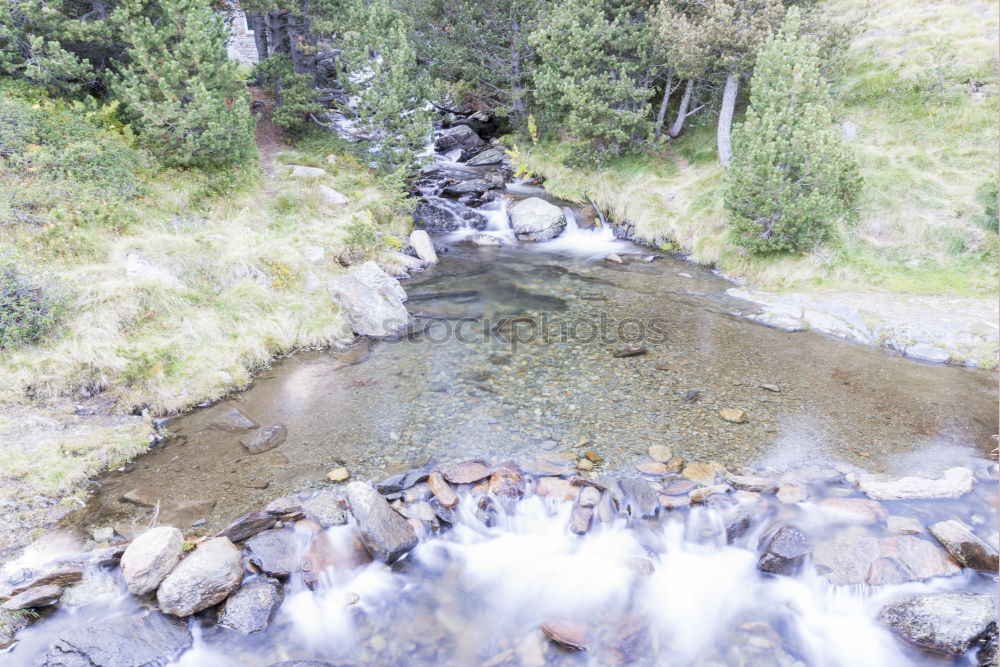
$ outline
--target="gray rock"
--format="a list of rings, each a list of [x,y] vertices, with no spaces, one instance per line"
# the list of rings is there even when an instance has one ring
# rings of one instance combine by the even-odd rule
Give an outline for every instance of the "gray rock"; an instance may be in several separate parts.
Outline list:
[[[76,626],[58,635],[45,657],[44,667],[161,667],[170,663],[192,645],[192,638],[186,622],[165,615],[154,610],[137,617],[124,614],[110,616],[91,626]]]
[[[929,525],[929,531],[959,563],[966,567],[987,572],[997,572],[1000,565],[1000,556],[997,549],[974,534],[969,527],[957,520],[950,520]]]
[[[280,529],[273,529],[259,533],[246,541],[245,548],[248,554],[248,560],[263,572],[274,577],[287,578],[295,569],[297,564],[296,553],[297,548],[294,535],[291,531]]]
[[[324,203],[330,206],[341,206],[347,204],[349,200],[346,196],[332,188],[324,184],[320,184],[317,188]]]
[[[479,153],[468,160],[467,164],[471,166],[481,166],[499,164],[502,162],[505,155],[503,148],[497,147],[491,147]]]
[[[561,208],[535,196],[517,203],[509,209],[510,223],[517,239],[523,241],[545,241],[559,235],[566,227],[565,214]]]
[[[427,480],[430,473],[430,469],[423,469],[418,469],[410,470],[394,475],[375,483],[375,487],[378,492],[385,495],[396,494],[410,488],[416,484]]]
[[[654,516],[660,504],[658,496],[651,486],[642,479],[626,478],[618,479],[618,485],[625,497],[625,506],[629,514],[634,518],[645,518]]]
[[[941,477],[935,479],[911,476],[894,478],[879,474],[863,474],[857,477],[857,484],[861,491],[871,498],[878,500],[906,500],[940,498],[957,498],[971,491],[974,485],[974,478],[971,470],[964,467],[954,467],[945,471]]]
[[[57,561],[46,565],[36,570],[29,570],[23,571],[14,576],[6,582],[3,589],[0,593],[5,596],[14,596],[31,588],[47,585],[54,585],[65,587],[79,582],[83,577],[85,566],[84,562],[68,561]]]
[[[250,512],[238,518],[216,535],[216,537],[225,537],[234,542],[239,542],[268,529],[272,528],[277,520],[276,516],[288,512],[282,511],[277,513],[271,512],[271,504],[266,512]]]
[[[29,588],[3,603],[1,609],[9,611],[13,611],[41,607],[51,605],[58,601],[62,594],[63,589],[59,586],[51,584],[47,584]]]
[[[919,596],[888,605],[879,612],[879,620],[904,639],[918,646],[944,653],[961,654],[970,649],[988,630],[991,623],[995,622],[997,614],[992,596],[967,593],[940,593]]]
[[[767,477],[760,476],[727,474],[725,478],[727,483],[737,490],[771,494],[778,492],[778,485],[774,480]]]
[[[471,234],[467,239],[468,242],[476,246],[495,247],[502,247],[503,243],[500,239],[492,235],[485,233]]]
[[[994,631],[979,651],[977,655],[977,661],[978,667],[996,667],[1000,662],[998,659],[998,634]]]
[[[397,334],[405,328],[409,320],[409,315],[403,304],[405,293],[400,297],[399,293],[403,291],[397,280],[388,275],[371,261],[349,274],[334,277],[328,283],[328,288],[334,300],[344,313],[354,332],[359,335],[383,337]]]
[[[284,595],[280,584],[270,581],[256,581],[242,586],[226,600],[219,614],[218,621],[219,625],[247,634],[264,630],[283,601]]]
[[[201,544],[178,565],[158,587],[157,600],[162,611],[179,617],[186,617],[222,601],[239,586],[243,577],[243,568],[239,550],[226,537],[215,537]]]
[[[467,207],[454,208],[439,202],[444,200],[438,200],[433,202],[419,202],[414,211],[413,216],[415,222],[423,225],[428,231],[447,232],[455,231],[461,228],[469,228],[479,230],[486,229],[489,220],[483,215]]]
[[[413,230],[410,234],[409,239],[415,253],[422,261],[433,264],[438,262],[438,258],[433,246],[433,244],[428,234],[425,230]]]
[[[458,181],[445,186],[441,192],[445,195],[455,197],[459,197],[466,194],[481,195],[492,188],[492,184],[484,179],[471,179]]]
[[[889,516],[886,520],[887,528],[889,533],[898,535],[917,534],[923,531],[923,527],[918,519],[899,516]]]
[[[183,551],[183,535],[177,528],[165,526],[151,529],[139,536],[129,544],[121,558],[121,567],[125,581],[130,591],[136,595],[141,595],[154,591],[180,561]]]
[[[413,528],[405,519],[393,510],[385,499],[370,484],[362,482],[351,482],[347,487],[347,494],[349,505],[358,525],[364,543],[372,556],[386,563],[392,563],[400,558],[417,544],[417,538]]]
[[[595,507],[599,501],[601,494],[599,490],[591,486],[585,486],[580,491],[578,499],[578,502],[581,507]]]
[[[758,569],[767,573],[785,575],[793,575],[797,573],[810,549],[807,537],[798,529],[792,526],[783,526],[771,537],[758,562]]]
[[[231,432],[244,432],[258,428],[258,424],[251,420],[239,410],[234,407],[229,407],[213,419],[211,426],[224,431]]]
[[[292,165],[289,173],[292,177],[302,179],[315,179],[324,177],[328,173],[324,170],[325,169],[300,165]]]
[[[335,525],[342,525],[347,523],[347,512],[343,504],[343,496],[341,492],[329,489],[320,492],[301,503],[301,509],[309,516],[314,519],[324,528]]]
[[[435,150],[439,152],[447,151],[457,147],[465,149],[471,149],[479,147],[485,144],[482,138],[474,131],[466,125],[459,125],[443,131],[439,137],[435,140]]]
[[[247,449],[250,454],[259,454],[275,448],[285,442],[287,435],[287,429],[282,423],[277,423],[272,425],[240,439],[240,443]]]
[[[812,559],[817,571],[832,583],[838,585],[849,585],[866,583],[870,585],[889,585],[922,580],[938,576],[949,576],[959,573],[961,569],[944,550],[928,541],[913,536],[905,535],[884,538],[862,537],[843,537],[818,543],[813,550]]]
[[[594,511],[591,507],[585,507],[578,504],[573,507],[569,528],[572,533],[579,535],[587,533],[590,527]]]

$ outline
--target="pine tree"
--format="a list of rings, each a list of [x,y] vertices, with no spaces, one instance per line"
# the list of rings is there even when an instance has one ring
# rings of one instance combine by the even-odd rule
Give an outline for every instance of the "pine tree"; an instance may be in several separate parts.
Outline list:
[[[647,23],[636,20],[628,3],[620,3],[609,0],[580,0],[555,6],[530,38],[541,60],[535,75],[536,98],[550,124],[561,126],[571,135],[589,143],[596,152],[595,157],[604,152],[616,153],[649,133],[648,102],[652,92],[649,78],[652,34]]]
[[[725,177],[725,203],[731,214],[731,229],[734,242],[756,254],[801,251],[815,246],[828,237],[836,221],[847,215],[861,185],[855,161],[833,126],[830,109],[832,105],[829,89],[820,72],[820,63],[810,42],[798,35],[799,11],[792,7],[781,30],[766,43],[759,56],[751,86],[751,99],[745,122],[736,128],[733,141],[734,157]]]
[[[431,94],[431,83],[427,74],[418,67],[415,48],[411,40],[412,26],[408,16],[393,7],[390,0],[374,0],[369,3],[358,3],[353,6],[349,17],[349,28],[343,35],[343,60],[348,73],[342,79],[345,88],[353,99],[349,109],[360,129],[377,144],[375,156],[379,165],[389,170],[411,167],[415,160],[415,151],[423,147],[429,138],[431,129],[430,111],[424,109]]]
[[[226,52],[227,30],[221,16],[214,12],[209,0],[171,0],[167,2],[132,0],[119,10],[117,17],[130,44],[127,62],[114,86],[114,91],[124,104],[128,116],[141,135],[143,142],[167,164],[179,166],[217,166],[241,162],[253,154],[253,122],[249,109],[249,97],[245,86],[238,79],[236,62],[228,59]]]

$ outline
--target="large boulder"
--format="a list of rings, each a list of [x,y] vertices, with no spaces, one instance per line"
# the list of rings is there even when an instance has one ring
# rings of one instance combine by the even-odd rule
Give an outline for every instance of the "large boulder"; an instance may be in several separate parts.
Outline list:
[[[183,551],[183,535],[178,528],[164,526],[151,529],[139,536],[129,544],[121,558],[121,567],[125,581],[130,591],[136,595],[141,595],[154,591],[180,561]]]
[[[957,520],[949,520],[929,525],[928,529],[931,533],[959,563],[966,567],[987,572],[997,572],[1000,564],[1000,556],[997,549],[974,534],[969,527]]]
[[[960,592],[923,595],[887,605],[879,614],[879,620],[904,639],[918,646],[944,653],[961,654],[970,649],[989,629],[990,624],[995,622],[997,613],[992,596]]]
[[[871,498],[877,500],[912,500],[938,498],[957,498],[971,491],[974,485],[973,472],[968,468],[959,466],[946,470],[941,477],[933,478],[910,476],[896,478],[878,474],[862,474],[857,477],[856,482],[861,491]]]
[[[425,230],[413,230],[410,235],[409,239],[415,253],[419,258],[425,262],[432,264],[437,263],[438,259],[432,242],[428,234]]]
[[[545,241],[559,235],[566,228],[566,220],[562,209],[542,199],[534,197],[520,201],[509,209],[510,224],[518,240],[527,241]]]
[[[413,214],[414,222],[423,225],[425,229],[437,232],[450,232],[465,228],[484,230],[488,225],[488,219],[483,215],[467,207],[453,208],[448,205],[433,201],[418,203]]]
[[[253,581],[243,586],[227,599],[219,614],[218,621],[219,625],[247,634],[264,630],[283,601],[284,595],[281,586],[274,581]]]
[[[372,556],[386,563],[391,563],[399,559],[416,545],[417,538],[413,528],[407,520],[392,509],[386,500],[372,485],[362,482],[352,482],[347,487],[347,494],[349,505],[358,525],[364,543]]]
[[[157,593],[157,600],[162,611],[180,617],[186,617],[222,601],[239,586],[243,577],[243,567],[239,550],[226,537],[215,537],[201,544],[174,569],[161,584]]]
[[[442,131],[441,135],[435,140],[435,150],[439,152],[447,151],[456,148],[460,148],[468,150],[477,148],[485,144],[484,140],[471,128],[466,125],[458,125],[449,129]]]
[[[410,318],[404,304],[405,292],[396,280],[384,272],[373,262],[368,262],[349,274],[335,277],[329,281],[328,288],[333,298],[343,311],[354,332],[359,335],[385,337],[397,334],[405,328]]]
[[[120,667],[141,665],[151,667],[169,664],[192,645],[192,638],[187,623],[155,611],[149,611],[138,617],[124,614],[106,616],[93,625],[74,626],[57,636],[46,655],[43,667],[91,667],[95,665]]]

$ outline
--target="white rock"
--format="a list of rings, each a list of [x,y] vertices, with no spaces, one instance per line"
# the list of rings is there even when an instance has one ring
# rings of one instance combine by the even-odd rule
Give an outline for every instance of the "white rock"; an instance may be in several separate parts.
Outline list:
[[[438,259],[431,240],[427,232],[423,230],[413,230],[410,235],[409,240],[417,256],[425,262],[432,264],[437,263]]]
[[[510,223],[517,239],[524,241],[545,241],[559,235],[566,227],[565,215],[561,208],[537,197],[532,197],[521,201],[509,208]]]
[[[174,569],[161,584],[156,597],[162,612],[185,618],[221,601],[240,586],[243,576],[243,568],[240,551],[225,537],[216,537],[201,544]]]
[[[352,273],[358,280],[372,288],[379,291],[386,291],[394,295],[401,301],[407,301],[407,296],[405,291],[398,281],[387,274],[373,261],[368,261],[356,268]]]
[[[341,206],[346,204],[350,201],[347,197],[334,189],[324,184],[319,184],[317,188],[324,203],[330,206]]]
[[[945,471],[942,477],[935,479],[913,476],[894,478],[879,474],[862,474],[857,477],[858,488],[871,498],[878,500],[904,500],[938,498],[957,498],[971,491],[974,485],[974,478],[971,470],[964,467],[954,467]]]
[[[409,314],[402,302],[406,297],[405,292],[396,280],[384,272],[373,262],[368,262],[349,274],[335,277],[328,282],[327,286],[334,300],[343,311],[355,334],[382,337],[395,335],[405,327],[409,320]]]
[[[120,560],[124,578],[129,589],[133,594],[141,595],[154,591],[179,562],[183,551],[183,537],[181,531],[176,528],[163,526],[154,528],[143,533],[129,544]]]
[[[299,165],[293,165],[290,170],[290,174],[292,177],[304,179],[313,179],[325,176],[327,173],[324,169]]]

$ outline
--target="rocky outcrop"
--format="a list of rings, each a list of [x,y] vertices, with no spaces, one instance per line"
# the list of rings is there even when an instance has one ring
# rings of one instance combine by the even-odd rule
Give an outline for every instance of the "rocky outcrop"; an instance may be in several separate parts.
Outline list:
[[[919,596],[888,605],[879,612],[879,620],[898,635],[917,646],[949,654],[961,654],[967,651],[988,631],[990,624],[995,622],[997,613],[992,596],[967,593],[941,593]]]
[[[141,595],[154,591],[180,561],[183,551],[183,534],[176,528],[163,526],[150,529],[132,541],[121,558],[121,565],[125,581],[132,594]]]
[[[226,537],[215,537],[201,544],[178,565],[159,586],[157,598],[160,609],[165,613],[180,617],[186,617],[222,601],[240,585],[244,572],[239,550]]]
[[[928,530],[961,565],[974,569],[989,572],[997,572],[1000,564],[1000,555],[995,547],[989,544],[974,534],[969,527],[957,520],[949,520],[929,525]]]
[[[412,526],[389,506],[388,502],[370,484],[362,482],[352,482],[347,487],[347,497],[352,512],[356,520],[364,543],[371,555],[381,561],[391,563],[397,560],[413,548],[418,541]]]
[[[517,239],[523,241],[545,241],[559,235],[566,227],[565,215],[561,208],[535,196],[521,201],[509,208],[510,224]]]
[[[397,334],[405,328],[409,320],[409,315],[403,304],[405,293],[397,280],[384,272],[373,262],[367,262],[349,274],[335,277],[329,281],[328,288],[332,296],[344,313],[355,334],[377,337],[385,337]]]
[[[284,598],[282,587],[277,582],[264,580],[246,584],[241,587],[227,599],[218,616],[219,625],[247,634],[263,630],[270,622]]]

